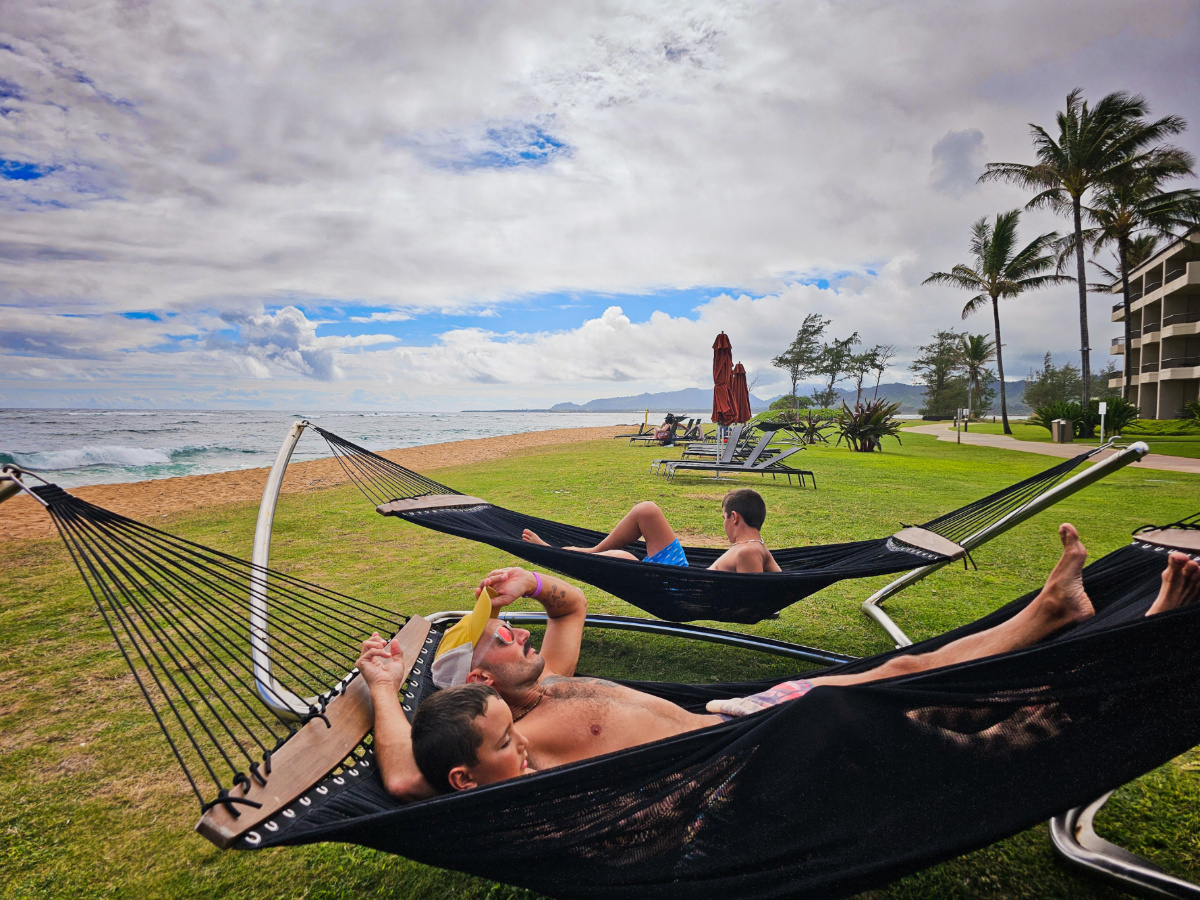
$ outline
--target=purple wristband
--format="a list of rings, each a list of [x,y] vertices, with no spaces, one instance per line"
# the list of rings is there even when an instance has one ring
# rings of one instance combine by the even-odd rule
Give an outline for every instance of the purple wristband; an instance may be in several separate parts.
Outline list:
[[[536,587],[534,592],[530,596],[535,599],[539,599],[543,586],[541,577],[537,572],[533,572],[536,580]]]

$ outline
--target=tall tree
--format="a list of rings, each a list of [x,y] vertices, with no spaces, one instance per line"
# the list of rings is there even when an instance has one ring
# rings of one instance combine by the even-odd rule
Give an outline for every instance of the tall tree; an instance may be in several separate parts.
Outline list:
[[[830,321],[815,313],[806,315],[796,337],[786,350],[772,360],[772,366],[785,370],[790,377],[792,405],[794,411],[797,407],[797,385],[800,380],[813,373],[822,353],[822,345],[821,340]]]
[[[959,339],[958,356],[958,366],[967,379],[968,391],[968,421],[974,410],[973,399],[981,396],[981,387],[985,378],[990,372],[986,366],[996,355],[995,343],[985,335],[961,334]],[[964,429],[969,430],[968,424],[964,422]]]
[[[1093,226],[1084,233],[1083,240],[1097,250],[1106,246],[1113,248],[1117,261],[1117,273],[1122,289],[1126,356],[1122,396],[1129,401],[1131,392],[1131,368],[1128,363],[1131,350],[1131,304],[1129,272],[1149,257],[1135,243],[1139,232],[1148,236],[1173,236],[1176,231],[1200,224],[1200,192],[1193,189],[1163,191],[1162,184],[1167,180],[1193,174],[1194,159],[1185,151],[1169,148],[1156,154],[1144,164],[1132,168],[1121,177],[1097,191],[1092,203],[1084,209]]]
[[[1056,114],[1057,138],[1039,126],[1030,123],[1037,161],[1034,165],[1015,163],[989,163],[979,181],[1007,181],[1038,192],[1027,204],[1027,209],[1046,207],[1072,216],[1075,245],[1081,339],[1082,403],[1086,409],[1091,397],[1091,374],[1087,311],[1087,292],[1083,238],[1083,198],[1095,186],[1115,183],[1132,167],[1140,165],[1161,148],[1154,147],[1166,137],[1186,128],[1183,118],[1168,116],[1152,122],[1144,121],[1150,110],[1145,97],[1118,90],[1105,96],[1092,109],[1082,98],[1082,89],[1076,88],[1066,96],[1066,109]]]
[[[1018,251],[1017,227],[1019,223],[1020,210],[996,214],[994,226],[984,217],[973,223],[971,245],[973,264],[958,264],[949,272],[933,272],[922,284],[944,284],[979,292],[963,307],[962,318],[981,309],[990,301],[994,320],[995,351],[1000,389],[1003,433],[1012,434],[1007,413],[999,307],[999,299],[1015,297],[1026,291],[1072,280],[1066,276],[1040,274],[1055,266],[1055,258],[1050,249],[1059,236],[1054,232],[1042,234]]]
[[[953,384],[959,363],[958,353],[960,334],[953,331],[938,331],[930,344],[919,346],[917,355],[909,366],[926,389],[922,413],[930,415],[944,415],[950,407],[951,398],[955,407],[961,407],[961,395]]]
[[[849,369],[851,360],[853,356],[852,347],[862,342],[856,331],[846,339],[835,339],[823,345],[818,359],[812,373],[825,379],[825,387],[813,392],[813,398],[819,406],[830,409],[837,398],[837,390],[836,385],[850,374]]]
[[[875,376],[875,387],[873,399],[878,399],[878,392],[881,378],[896,355],[896,346],[890,345],[877,345],[873,348],[874,360],[872,371]]]
[[[856,409],[862,404],[863,384],[867,377],[877,367],[877,353],[881,347],[877,345],[860,353],[851,354],[847,362],[847,369],[850,378],[854,381],[856,389]]]

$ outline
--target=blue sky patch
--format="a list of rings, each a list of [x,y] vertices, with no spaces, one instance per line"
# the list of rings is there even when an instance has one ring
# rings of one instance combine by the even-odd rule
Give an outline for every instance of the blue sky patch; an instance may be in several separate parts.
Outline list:
[[[517,121],[483,122],[474,130],[438,134],[398,143],[417,147],[428,163],[436,167],[460,171],[544,166],[556,157],[569,156],[572,152],[571,146],[537,122]]]
[[[155,313],[147,311],[132,311],[119,314],[125,319],[138,320],[161,321],[160,317]]]
[[[745,294],[757,299],[761,296],[737,288],[709,287],[664,289],[643,294],[585,292],[555,292],[523,297],[486,307],[491,315],[480,315],[478,311],[455,312],[407,310],[413,318],[397,322],[356,322],[351,320],[387,311],[380,307],[350,304],[332,305],[293,302],[311,320],[326,320],[316,329],[319,336],[342,336],[376,334],[396,336],[405,346],[431,346],[447,331],[476,328],[496,333],[500,342],[508,332],[520,336],[533,333],[567,331],[579,328],[585,320],[599,318],[610,306],[619,306],[633,324],[647,322],[656,310],[677,318],[695,318],[695,308],[722,294],[736,297]],[[395,345],[381,344],[371,349],[387,349]]]
[[[20,86],[14,82],[0,78],[0,100],[7,99],[24,100],[24,94],[21,90]]]
[[[18,160],[0,159],[0,178],[17,181],[30,181],[42,178],[54,170],[53,166],[42,166],[32,163]]]

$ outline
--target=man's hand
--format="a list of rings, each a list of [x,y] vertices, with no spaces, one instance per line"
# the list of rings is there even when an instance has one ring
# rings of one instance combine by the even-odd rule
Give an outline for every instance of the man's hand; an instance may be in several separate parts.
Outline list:
[[[475,593],[477,599],[486,587],[491,587],[497,594],[492,599],[493,608],[505,607],[518,599],[532,595],[537,590],[537,580],[533,573],[519,567],[510,567],[491,571],[481,582]]]
[[[398,691],[400,686],[397,682],[392,668],[403,668],[403,655],[397,639],[389,643],[376,632],[362,644],[362,653],[357,661],[356,666],[370,688],[389,687],[394,691]]]

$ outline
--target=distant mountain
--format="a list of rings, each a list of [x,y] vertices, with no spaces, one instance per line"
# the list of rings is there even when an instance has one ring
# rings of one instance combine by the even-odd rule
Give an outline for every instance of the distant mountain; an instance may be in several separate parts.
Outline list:
[[[672,392],[644,393],[639,395],[590,400],[583,405],[568,402],[556,404],[549,410],[557,412],[581,412],[594,411],[617,412],[638,412],[648,409],[652,412],[712,412],[712,388],[690,388]],[[892,401],[902,403],[898,413],[902,415],[916,415],[923,404],[925,388],[921,385],[898,383],[880,384],[878,395]],[[1025,380],[1006,382],[1008,410],[1011,415],[1026,415],[1032,412],[1020,399],[1025,387]],[[782,394],[764,401],[751,393],[751,409],[756,413],[765,410]],[[842,399],[852,406],[857,393],[852,389],[839,391],[839,406]],[[873,386],[864,390],[864,396],[868,399],[876,395]],[[806,394],[812,390],[812,386],[800,385],[800,394]],[[994,413],[999,414],[998,393]],[[998,391],[998,381],[991,385]]]
[[[709,388],[692,388],[669,392],[645,393],[639,395],[590,400],[582,405],[568,402],[555,404],[550,411],[568,412],[583,411],[640,411],[648,409],[652,412],[711,412],[713,390]],[[769,402],[750,394],[752,412],[759,412],[768,408]]]

